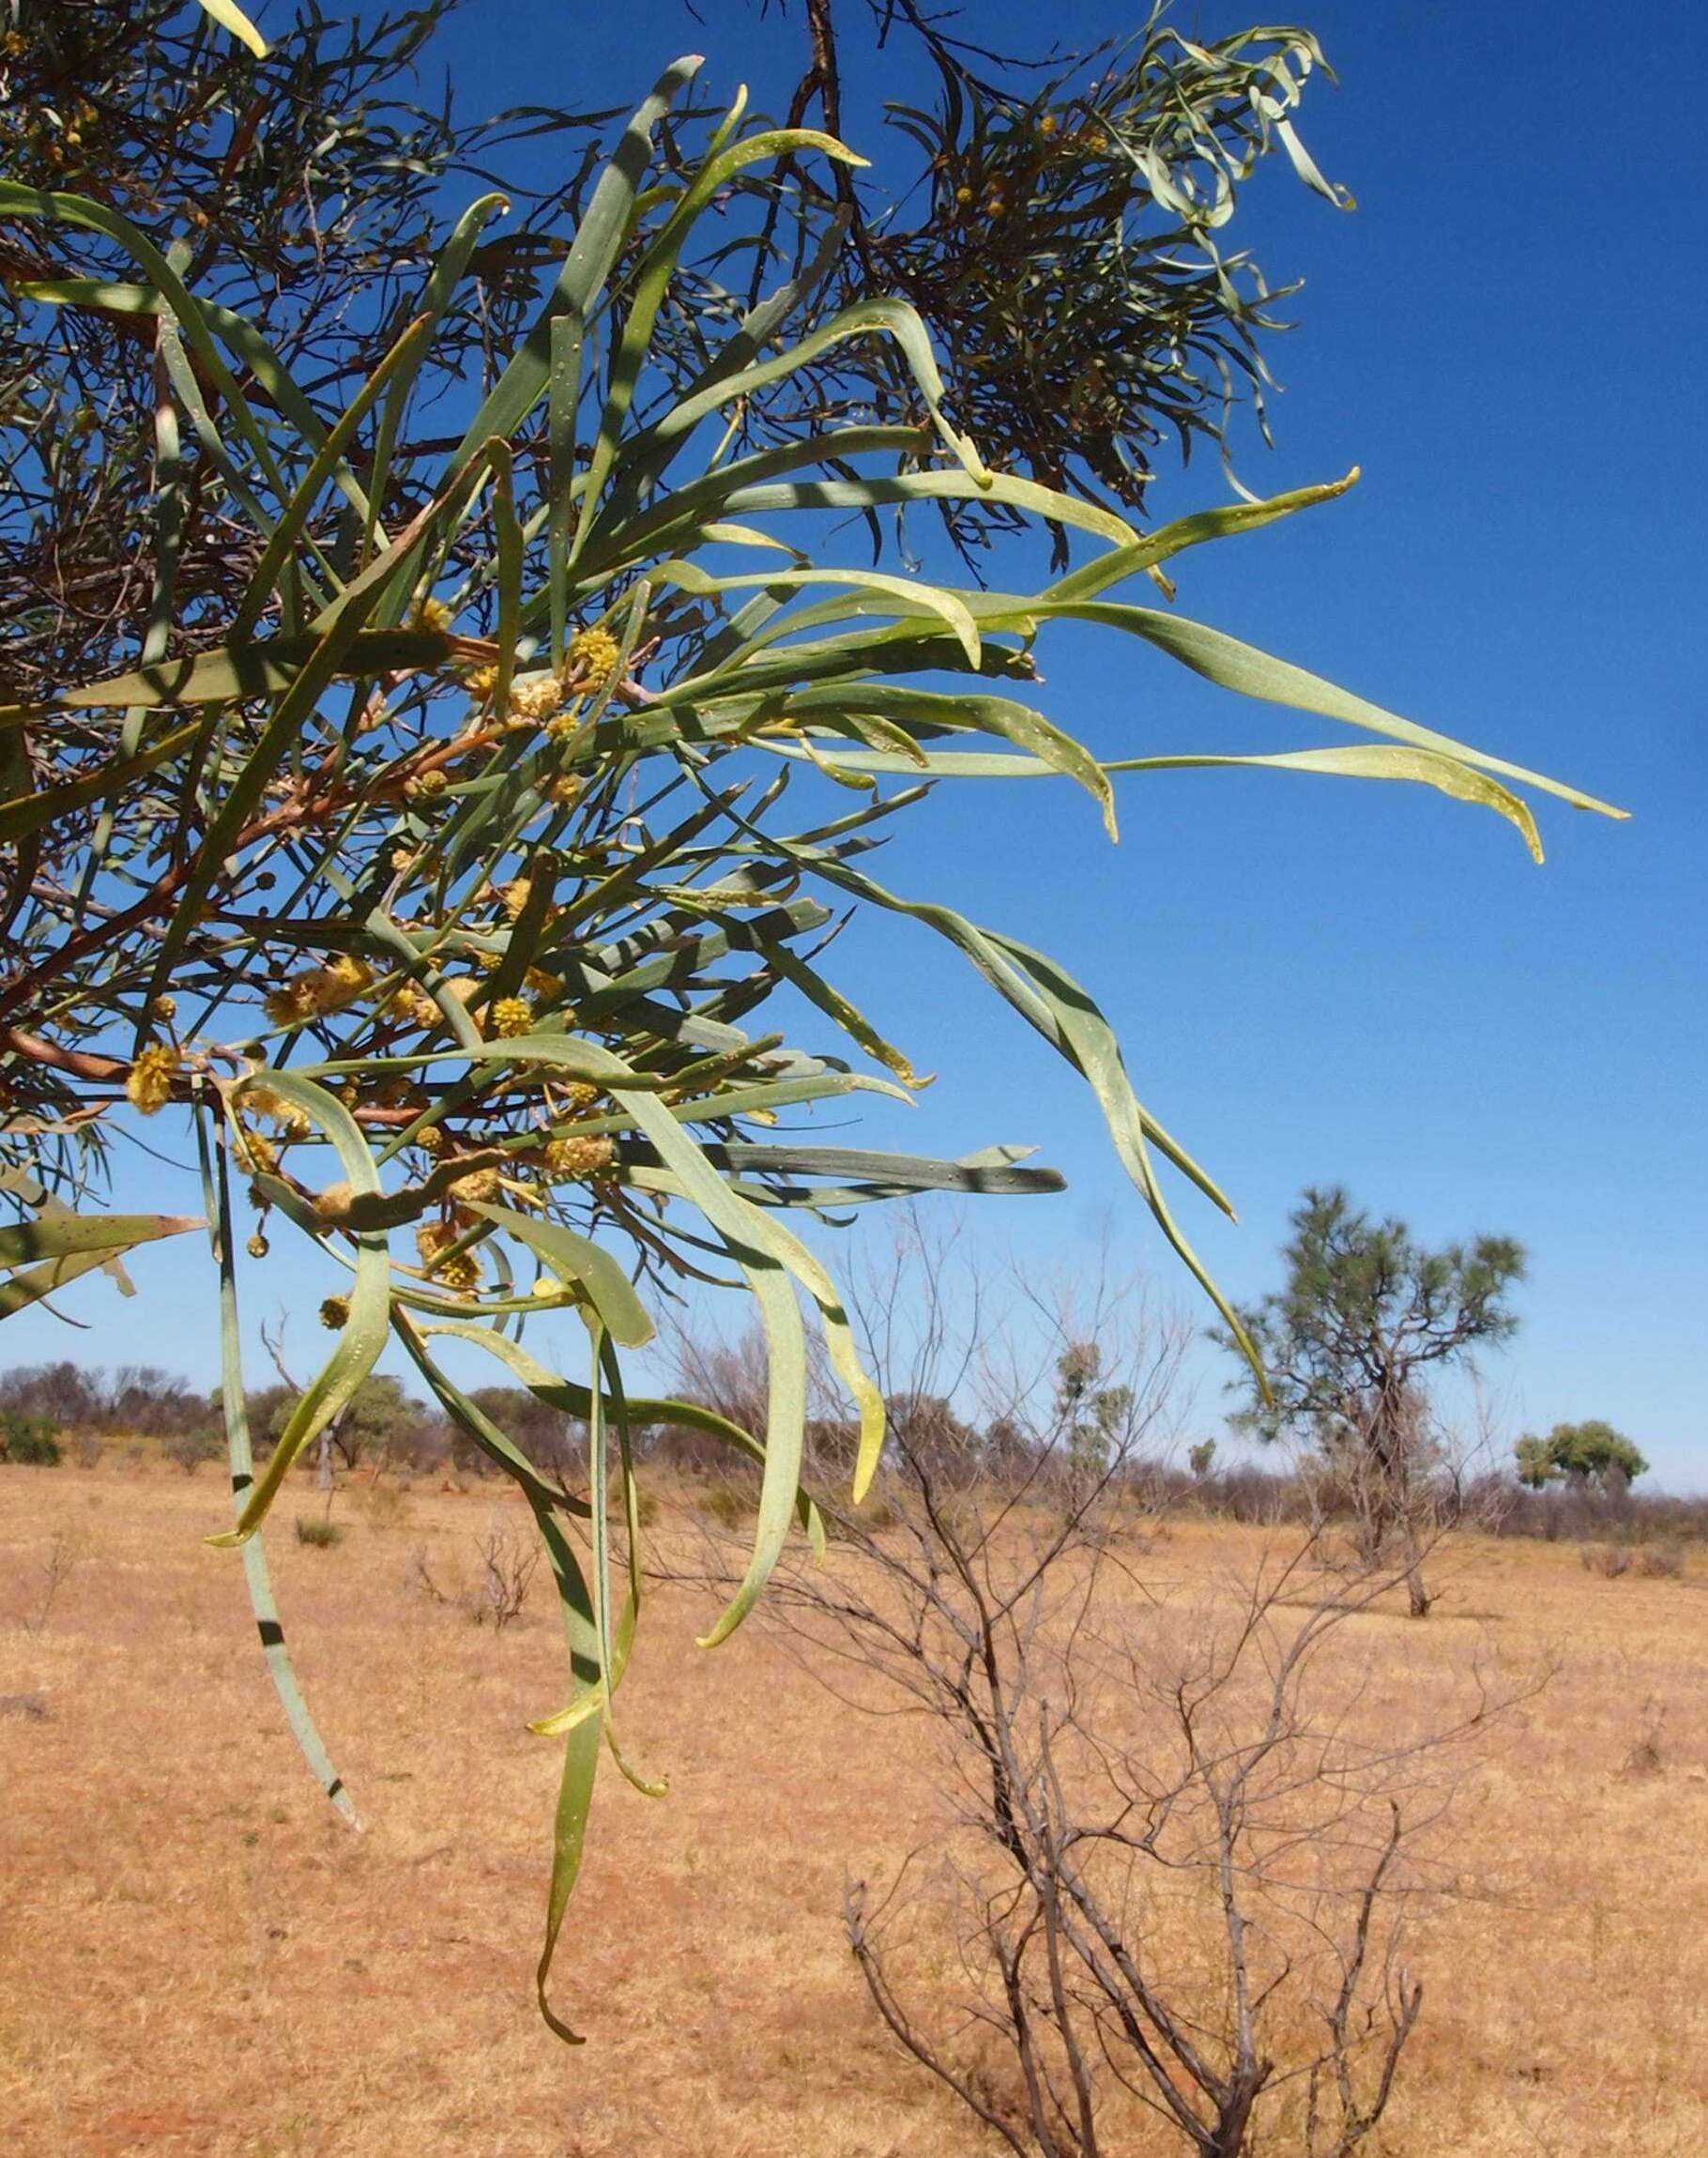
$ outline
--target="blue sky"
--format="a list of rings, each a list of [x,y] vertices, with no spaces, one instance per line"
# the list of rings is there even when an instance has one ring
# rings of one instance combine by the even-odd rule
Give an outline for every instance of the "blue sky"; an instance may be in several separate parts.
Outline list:
[[[1312,84],[1302,130],[1324,172],[1353,189],[1357,212],[1338,216],[1276,166],[1251,188],[1235,227],[1275,280],[1303,274],[1296,331],[1276,347],[1275,452],[1252,438],[1241,477],[1261,494],[1364,467],[1350,498],[1183,564],[1179,606],[1402,712],[1620,803],[1633,817],[1622,826],[1546,805],[1542,870],[1503,823],[1426,791],[1268,774],[1165,773],[1125,783],[1121,846],[1110,849],[1085,797],[1049,783],[945,790],[885,855],[885,880],[1038,942],[1084,978],[1123,1036],[1138,1093],[1219,1177],[1242,1212],[1237,1229],[1182,1193],[1182,1218],[1227,1289],[1244,1299],[1272,1287],[1287,1214],[1305,1182],[1336,1182],[1434,1240],[1488,1228],[1520,1236],[1533,1255],[1517,1340],[1490,1366],[1512,1430],[1602,1415],[1636,1438],[1670,1488],[1708,1488],[1708,1438],[1698,1357],[1708,1294],[1705,963],[1702,537],[1708,454],[1692,362],[1708,339],[1700,167],[1663,119],[1655,85],[1694,81],[1708,63],[1708,9],[1651,6],[1610,26],[1604,10],[1327,0],[1305,11],[1341,81]],[[1112,1159],[1090,1097],[930,935],[886,925],[844,939],[836,977],[938,1081],[915,1110],[875,1119],[872,1138],[952,1154],[997,1140],[1035,1141],[1072,1182],[1063,1199],[988,1203],[981,1238],[1068,1267],[1108,1233],[1119,1255],[1166,1273],[1169,1259]],[[742,0],[632,0],[622,10],[480,0],[449,34],[468,103],[628,101],[677,51],[704,50],[714,87],[751,70],[762,103],[773,33]],[[1141,649],[1076,634],[1045,646],[1045,707],[1106,754],[1212,746],[1293,747],[1337,739],[1331,726],[1243,708]],[[199,1252],[140,1253],[133,1303],[93,1280],[68,1306],[92,1331],[70,1336],[42,1314],[12,1321],[7,1354],[160,1362],[212,1381],[214,1337]],[[921,93],[851,53],[846,132],[871,141],[877,96]],[[1209,459],[1157,488],[1158,517],[1225,497]],[[1130,24],[1137,10],[1098,3],[1056,10],[1060,34],[1079,42]],[[983,35],[1026,43],[1038,11],[995,0],[968,10]],[[1244,11],[1209,3],[1179,13],[1206,36],[1236,28]],[[1216,1359],[1205,1354],[1201,1425],[1219,1417]]]

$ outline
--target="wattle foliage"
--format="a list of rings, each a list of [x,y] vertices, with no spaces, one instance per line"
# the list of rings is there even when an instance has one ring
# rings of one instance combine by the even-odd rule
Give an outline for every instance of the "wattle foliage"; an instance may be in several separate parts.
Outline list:
[[[1213,1183],[1140,1106],[1095,1000],[1044,954],[940,901],[891,891],[862,862],[877,830],[938,782],[1059,777],[1084,789],[1113,837],[1116,776],[1190,764],[1417,781],[1499,811],[1539,854],[1526,787],[1592,809],[1605,804],[1396,717],[1167,607],[1111,597],[1175,559],[1335,497],[1345,481],[1139,533],[1110,507],[990,467],[954,422],[921,317],[896,298],[823,309],[827,253],[738,319],[709,321],[692,380],[656,363],[655,340],[697,223],[743,174],[785,161],[860,161],[824,132],[747,128],[738,103],[691,175],[660,177],[654,141],[698,63],[668,69],[592,189],[548,301],[483,396],[468,395],[447,442],[418,438],[411,401],[435,366],[497,195],[474,203],[442,243],[381,364],[329,414],[242,314],[206,302],[137,224],[93,196],[0,184],[8,226],[91,231],[130,258],[130,281],[40,283],[43,305],[94,304],[138,326],[153,365],[152,505],[136,664],[97,679],[53,680],[0,712],[10,968],[0,987],[8,1183],[24,1218],[0,1234],[8,1310],[185,1220],[70,1211],[116,1110],[191,1121],[223,1314],[237,1523],[281,1684],[313,1761],[337,1785],[288,1679],[253,1538],[296,1459],[357,1396],[389,1340],[400,1341],[441,1405],[526,1493],[556,1572],[569,1645],[568,1705],[536,1726],[567,1741],[541,2002],[642,1596],[631,1432],[649,1421],[693,1424],[764,1464],[751,1563],[709,1642],[740,1622],[794,1528],[819,1533],[800,1484],[809,1314],[861,1413],[860,1491],[879,1460],[883,1415],[824,1266],[786,1223],[923,1190],[1047,1192],[1060,1181],[1003,1146],[948,1162],[822,1144],[798,1111],[864,1090],[907,1094],[907,1058],[834,987],[818,952],[850,905],[948,940],[1094,1092],[1121,1163],[1182,1260],[1211,1288],[1171,1214],[1159,1162],[1222,1203]],[[1339,722],[1361,739],[1279,755],[1098,759],[1035,700],[1033,648],[1058,620],[1090,620],[1240,693]],[[263,1279],[270,1233],[308,1237],[343,1278],[322,1312],[337,1339],[255,1481],[243,1421],[233,1168],[267,1218],[249,1247]],[[653,1297],[679,1278],[724,1280],[753,1295],[770,1344],[766,1426],[750,1432],[694,1404],[628,1397],[618,1354],[649,1338]],[[962,589],[848,560],[830,512],[873,513],[951,501],[1073,531],[1093,543],[1077,568],[1029,592]],[[854,340],[885,340],[912,388],[916,422],[831,421],[755,449],[736,439],[743,405]],[[568,1495],[446,1372],[445,1339],[482,1348],[507,1380],[589,1424],[589,1490]],[[246,569],[234,587],[185,586],[180,535],[210,490]],[[817,1010],[818,1039],[785,1042],[765,1009],[785,986]],[[614,1567],[606,1523],[621,1506],[626,1564]]]

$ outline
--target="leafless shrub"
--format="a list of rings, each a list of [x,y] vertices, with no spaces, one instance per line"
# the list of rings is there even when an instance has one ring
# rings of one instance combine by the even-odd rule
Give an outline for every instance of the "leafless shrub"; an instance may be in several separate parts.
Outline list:
[[[1621,1578],[1632,1569],[1633,1553],[1630,1549],[1611,1544],[1586,1544],[1579,1545],[1579,1560],[1585,1570],[1596,1572],[1609,1579]]]
[[[494,1523],[481,1545],[482,1570],[480,1584],[469,1603],[469,1615],[474,1623],[501,1630],[521,1615],[542,1551],[538,1539],[524,1535],[508,1523]]]
[[[24,1630],[32,1636],[39,1636],[46,1630],[53,1609],[61,1590],[82,1563],[85,1553],[82,1544],[63,1530],[55,1530],[38,1576],[38,1586],[35,1602],[22,1620]]]
[[[82,1432],[73,1436],[69,1443],[73,1460],[78,1467],[87,1470],[96,1467],[104,1456],[105,1446],[101,1440],[91,1433]]]
[[[441,1586],[432,1571],[424,1546],[418,1546],[413,1554],[410,1577],[410,1581],[415,1589],[431,1602],[441,1607],[454,1603],[458,1599]]]
[[[480,1570],[472,1585],[444,1585],[432,1569],[424,1545],[413,1553],[411,1579],[416,1589],[435,1605],[461,1612],[471,1623],[501,1631],[522,1615],[541,1555],[541,1546],[511,1524],[496,1519],[490,1525],[480,1548]]]
[[[1664,1731],[1664,1713],[1652,1698],[1644,1702],[1642,1728],[1626,1755],[1621,1772],[1625,1780],[1645,1781],[1659,1777],[1665,1773]]]
[[[1644,1544],[1638,1547],[1635,1557],[1636,1570],[1641,1575],[1651,1578],[1680,1578],[1684,1569],[1684,1553],[1678,1545],[1671,1543]]]
[[[680,1323],[669,1330],[670,1348],[676,1366],[677,1391],[684,1398],[713,1408],[746,1430],[763,1431],[766,1427],[767,1381],[763,1336],[755,1328],[733,1342],[703,1339]],[[637,1443],[649,1458],[687,1471],[706,1474],[722,1483],[731,1463],[727,1447],[709,1434],[685,1428],[663,1427],[637,1434]]]
[[[1253,1577],[1194,1601],[1145,1559],[1155,1519],[1147,1457],[1173,1438],[1185,1334],[1131,1290],[1095,1282],[1075,1309],[1021,1289],[1017,1313],[999,1313],[978,1264],[952,1283],[943,1251],[914,1249],[858,1286],[849,1305],[892,1408],[881,1529],[826,1496],[837,1547],[828,1565],[781,1574],[768,1606],[812,1670],[854,1706],[923,1712],[942,1738],[955,1815],[886,1884],[852,1884],[844,1907],[849,1940],[878,2013],[894,2038],[1019,2158],[1105,2158],[1149,2119],[1204,2158],[1243,2158],[1259,2141],[1301,2158],[1349,2158],[1381,2119],[1423,2000],[1403,1959],[1404,1920],[1450,1787],[1446,1763],[1501,1705],[1473,1670],[1459,1707],[1436,1731],[1394,1736],[1364,1675],[1324,1665],[1350,1625],[1400,1587],[1426,1546],[1412,1542],[1380,1567],[1329,1572],[1319,1532],[1278,1536]]]

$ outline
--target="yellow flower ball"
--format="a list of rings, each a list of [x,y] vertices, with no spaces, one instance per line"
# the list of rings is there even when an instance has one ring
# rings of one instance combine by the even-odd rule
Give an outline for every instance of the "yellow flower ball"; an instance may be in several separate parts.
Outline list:
[[[472,1252],[464,1252],[443,1262],[435,1270],[435,1276],[446,1287],[458,1292],[472,1291],[480,1285],[481,1278],[481,1265]]]
[[[181,1067],[181,1058],[177,1050],[166,1045],[154,1044],[143,1048],[133,1063],[125,1083],[127,1096],[134,1107],[145,1115],[156,1114],[171,1099],[172,1085]]]
[[[570,640],[566,655],[566,672],[585,686],[601,689],[618,670],[620,658],[620,647],[608,631],[599,628],[588,628],[577,632]]]
[[[527,1034],[532,1029],[534,1011],[531,1002],[525,997],[511,996],[497,1000],[491,1008],[489,1016],[492,1033],[501,1038],[514,1038]]]

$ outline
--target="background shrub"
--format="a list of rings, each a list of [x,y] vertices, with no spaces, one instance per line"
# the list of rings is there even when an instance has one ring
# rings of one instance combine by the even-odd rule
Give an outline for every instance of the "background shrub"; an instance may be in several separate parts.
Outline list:
[[[181,1432],[169,1440],[164,1449],[167,1456],[188,1475],[193,1475],[203,1462],[219,1459],[224,1453],[224,1441],[205,1426]]]
[[[0,1413],[0,1460],[22,1465],[59,1466],[62,1458],[54,1426],[45,1417],[7,1411]]]
[[[731,1530],[740,1529],[751,1521],[756,1511],[756,1493],[751,1488],[724,1479],[709,1482],[696,1498],[697,1510],[720,1527]]]

